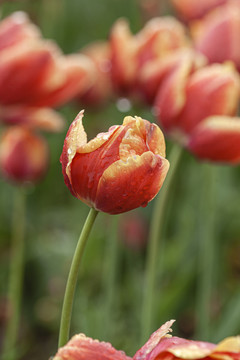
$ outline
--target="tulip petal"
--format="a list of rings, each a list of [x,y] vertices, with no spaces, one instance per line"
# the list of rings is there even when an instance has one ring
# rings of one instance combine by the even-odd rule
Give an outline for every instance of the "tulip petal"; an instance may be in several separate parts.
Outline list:
[[[30,129],[38,129],[53,132],[57,132],[62,130],[64,126],[64,120],[60,114],[53,110],[49,108],[41,108],[22,106],[8,106],[4,107],[0,107],[0,118],[2,123],[9,125],[23,125]]]
[[[171,328],[175,320],[170,320],[164,324],[157,330],[152,334],[146,344],[137,351],[133,358],[133,360],[142,360],[146,359],[147,355],[151,353],[163,338],[171,336],[168,334],[173,331],[172,330]]]
[[[72,99],[78,95],[85,92],[92,85],[94,77],[94,65],[91,59],[84,55],[71,55],[63,57],[63,56],[56,60],[55,69],[62,78],[61,83],[53,89],[43,89],[42,93],[31,102],[35,106],[43,106],[56,107],[61,105]],[[48,83],[48,79],[46,77],[46,84]]]
[[[103,211],[112,214],[116,214],[128,211],[141,206],[145,206],[156,196],[162,185],[166,176],[169,166],[169,162],[164,158],[147,151],[140,156],[136,155],[129,157],[126,161],[120,160],[116,161],[106,169],[100,179],[97,191],[95,203],[95,209]]]
[[[193,133],[191,135],[187,147],[191,152],[199,158],[202,159],[233,164],[240,164],[240,118],[236,118],[220,116],[216,116],[214,117],[210,117],[204,120],[200,125],[196,127]]]
[[[24,41],[28,41],[32,39],[40,38],[40,32],[37,27],[30,22],[27,14],[21,11],[17,11],[6,18],[0,22],[0,52],[12,46],[16,45],[20,43],[22,44]]]
[[[89,338],[82,334],[74,336],[65,346],[59,349],[53,360],[87,360],[85,359],[92,360],[131,360],[131,358],[125,355],[124,351],[119,351],[114,348],[110,343],[102,342]]]

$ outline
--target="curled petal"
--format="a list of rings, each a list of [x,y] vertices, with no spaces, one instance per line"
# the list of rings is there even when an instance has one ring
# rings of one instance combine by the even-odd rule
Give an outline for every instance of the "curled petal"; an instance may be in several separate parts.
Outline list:
[[[196,127],[193,133],[191,134],[190,139],[187,145],[188,149],[196,156],[201,159],[233,164],[240,164],[240,118],[227,117],[221,116],[216,116],[214,117],[210,117],[204,120],[200,125]]]
[[[49,108],[42,108],[22,106],[8,106],[4,107],[0,107],[0,118],[2,123],[9,125],[23,125],[30,129],[38,129],[53,132],[58,132],[62,130],[64,126],[64,120],[60,114],[53,110]]]
[[[238,1],[230,0],[224,5],[217,8],[204,17],[202,20],[192,24],[191,31],[194,41],[196,49],[203,53],[211,63],[218,62],[222,63],[227,60],[232,60],[240,71],[240,5]]]
[[[131,358],[125,355],[124,351],[119,351],[114,348],[110,343],[102,342],[87,337],[83,334],[79,334],[74,336],[65,346],[59,349],[57,353],[52,360],[86,360],[84,359],[93,360],[131,360]]]
[[[208,360],[212,359],[225,360],[239,360],[240,356],[240,336],[232,337],[225,339],[217,345],[211,343],[199,341],[188,340],[177,337],[171,337],[168,333],[171,329],[172,321],[165,324],[151,336],[147,343],[134,355],[133,360],[162,360],[166,359],[177,360],[181,359],[188,360],[195,360],[199,359]]]

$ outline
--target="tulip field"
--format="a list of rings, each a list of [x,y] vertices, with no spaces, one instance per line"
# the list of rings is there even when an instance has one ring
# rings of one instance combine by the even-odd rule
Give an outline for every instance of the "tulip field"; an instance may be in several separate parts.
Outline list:
[[[158,360],[198,359],[240,360],[240,58],[240,0],[91,0],[0,0],[0,286],[0,359],[5,360]]]

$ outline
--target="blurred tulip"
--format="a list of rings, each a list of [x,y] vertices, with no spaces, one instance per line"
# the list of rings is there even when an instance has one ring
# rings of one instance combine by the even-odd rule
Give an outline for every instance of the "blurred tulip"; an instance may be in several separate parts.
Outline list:
[[[81,93],[77,98],[80,103],[85,106],[100,106],[104,104],[112,98],[113,94],[111,79],[111,58],[110,47],[107,42],[96,42],[87,46],[81,50],[81,53],[89,57],[93,61],[94,65],[93,73],[95,77],[91,86],[85,93]]]
[[[147,64],[168,54],[172,51],[188,45],[188,41],[186,35],[184,26],[174,18],[170,17],[161,17],[151,19],[139,33],[134,36],[131,34],[128,23],[125,19],[119,19],[112,28],[110,39],[112,54],[112,77],[113,85],[120,93],[125,95],[130,92],[134,91],[139,75],[139,71]]]
[[[125,117],[123,125],[112,126],[107,133],[100,133],[94,139],[87,143],[87,137],[82,124],[83,111],[81,111],[69,128],[64,144],[61,160],[63,173],[66,184],[73,195],[97,210],[112,214],[116,214],[128,211],[141,206],[146,206],[156,195],[160,189],[166,176],[169,167],[169,163],[165,158],[165,143],[163,135],[161,131],[156,125],[149,122],[138,117]]]
[[[194,19],[197,19],[203,17],[207,12],[220,5],[228,2],[230,0],[203,0],[199,1],[193,0],[171,0],[172,3],[174,7],[182,19],[188,22]]]
[[[199,158],[217,162],[240,163],[240,118],[233,118],[236,113],[238,104],[240,83],[238,74],[230,64],[221,65],[215,64],[203,68],[196,71],[192,74],[187,73],[180,69],[169,74],[160,88],[155,101],[155,108],[156,114],[161,125],[164,129],[171,137],[194,153]]]
[[[191,27],[191,31],[195,44],[196,49],[205,55],[211,63],[222,62],[229,60],[233,61],[240,72],[240,1],[230,0],[224,5],[218,7],[205,16],[202,20],[193,23]]]
[[[239,359],[240,353],[240,336],[226,338],[217,345],[206,342],[188,340],[169,335],[168,332],[172,331],[171,326],[174,321],[172,320],[163,325],[160,329],[153,333],[147,343],[134,355],[133,360],[157,360],[172,359],[170,360],[188,359],[195,360],[200,359],[207,360],[214,359],[223,360],[227,359],[231,360],[235,360]]]
[[[52,360],[104,360],[130,360],[133,358],[126,356],[124,352],[116,350],[110,343],[103,342],[87,337],[83,334],[79,334],[74,336],[64,347],[60,348],[57,353]]]
[[[24,17],[24,21],[19,23],[19,14],[14,14],[0,22],[0,105],[20,105],[43,106],[57,107],[65,103],[81,92],[85,92],[92,82],[92,71],[94,68],[92,63],[85,55],[72,55],[64,56],[58,47],[53,42],[41,39],[35,32],[37,31],[26,19],[26,15],[20,15]],[[20,28],[18,31],[14,28]]]
[[[47,143],[43,138],[38,135],[36,135],[23,127],[18,126],[14,126],[8,128],[2,135],[0,142],[0,169],[3,176],[10,180],[18,183],[35,182],[42,178],[47,169],[49,160],[49,152]]]
[[[197,69],[206,65],[207,59],[202,55],[189,48],[183,48],[170,53],[161,59],[157,59],[157,60],[147,64],[146,65],[139,75],[139,88],[145,101],[150,104],[153,103],[159,88],[162,84],[167,76],[171,73],[175,71],[190,74]]]
[[[3,51],[5,49],[9,49],[10,47],[21,43],[22,45],[25,41],[29,41],[35,39],[42,37],[41,36],[40,32],[36,26],[32,24],[27,16],[24,12],[19,11],[14,13],[8,17],[2,20],[0,24],[0,51]]]
[[[217,345],[211,343],[199,341],[188,340],[173,336],[173,337],[168,333],[172,331],[171,327],[174,321],[172,320],[167,322],[152,334],[150,338],[144,346],[137,351],[133,358],[126,356],[124,352],[115,350],[111,344],[91,339],[82,334],[76,335],[63,347],[59,349],[53,360],[81,360],[85,359],[90,360],[94,359],[99,360],[103,359],[110,360],[166,360],[166,359],[177,360],[182,359],[187,360],[195,360],[199,359],[208,360],[212,359],[225,360],[238,360],[240,355],[240,336],[230,337],[225,339]]]
[[[20,106],[0,106],[0,122],[6,125],[23,125],[31,130],[36,129],[52,132],[57,132],[62,130],[64,126],[64,121],[60,114],[53,110],[49,108],[38,107]]]

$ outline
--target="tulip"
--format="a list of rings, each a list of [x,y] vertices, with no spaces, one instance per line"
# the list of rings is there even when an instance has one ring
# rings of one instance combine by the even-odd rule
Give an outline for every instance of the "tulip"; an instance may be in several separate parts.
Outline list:
[[[193,37],[196,49],[205,55],[211,63],[219,62],[221,63],[227,60],[231,60],[240,72],[240,5],[239,1],[230,0],[224,5],[218,7],[205,16],[204,18],[197,22],[192,24],[191,29],[192,37]]]
[[[156,195],[160,189],[166,176],[169,167],[169,163],[165,158],[165,144],[163,135],[161,131],[156,125],[149,122],[138,117],[125,117],[123,125],[113,126],[109,129],[107,133],[100,133],[91,141],[87,143],[87,137],[82,124],[83,111],[81,111],[69,128],[64,144],[61,160],[63,173],[66,184],[73,195],[97,210],[112,214],[116,214],[128,211],[141,206],[146,206]]]
[[[60,348],[57,353],[54,357],[53,360],[97,360],[130,360],[133,358],[128,357],[123,351],[119,351],[114,348],[110,343],[102,342],[87,337],[83,334],[78,334],[73,337],[64,347]]]
[[[238,74],[231,65],[227,64],[222,65],[216,64],[199,69],[192,74],[184,74],[180,71],[174,71],[167,76],[156,97],[155,104],[155,109],[159,122],[166,132],[175,140],[195,154],[198,158],[218,162],[223,162],[235,164],[240,162],[240,119],[235,117],[238,104],[240,83]]]
[[[81,92],[85,92],[87,88],[91,85],[93,65],[91,61],[84,55],[72,55],[64,56],[56,45],[50,41],[44,40],[37,34],[34,26],[28,23],[24,14],[25,20],[19,26],[19,15],[14,14],[0,22],[0,105],[14,105],[45,106],[56,107],[65,103]],[[20,28],[19,32],[15,29]]]
[[[80,92],[79,96],[76,97],[77,101],[86,106],[99,106],[105,104],[112,96],[113,92],[110,73],[111,73],[111,58],[110,47],[107,42],[96,42],[87,46],[81,50],[81,53],[87,56],[93,61],[94,65],[94,79],[89,89],[84,93]]]
[[[17,105],[15,106],[0,106],[0,120],[3,124],[8,125],[22,125],[32,130],[37,129],[52,132],[57,132],[62,130],[64,126],[64,121],[60,114],[53,110],[49,108],[35,107]]]
[[[158,17],[150,20],[141,31],[134,36],[131,34],[128,23],[125,19],[120,19],[115,23],[111,32],[110,41],[112,53],[112,77],[113,85],[117,91],[124,95],[134,92],[138,82],[139,73],[145,65],[165,56],[171,52],[184,46],[188,46],[188,41],[186,35],[184,26],[174,18],[170,17]]]
[[[234,360],[239,359],[240,353],[240,336],[226,338],[217,345],[207,342],[187,340],[167,334],[172,331],[171,326],[174,321],[172,320],[166,323],[155,332],[151,336],[147,343],[134,355],[133,360],[162,360],[169,358],[173,360],[186,359],[196,360],[201,359],[206,360],[213,359],[226,360],[224,359]]]
[[[174,321],[172,320],[162,325],[157,331],[153,333],[145,345],[137,351],[133,358],[126,356],[124,352],[114,349],[111,344],[91,339],[82,334],[76,335],[63,347],[59,349],[53,360],[89,360],[93,359],[120,360],[163,360],[168,359],[177,360],[182,359],[195,360],[200,359],[205,360],[216,359],[223,360],[227,359],[231,360],[235,360],[239,359],[240,353],[240,336],[230,337],[225,339],[217,345],[207,342],[188,340],[173,336],[173,337],[168,333],[172,331],[171,327]]]
[[[225,3],[230,0],[203,0],[199,1],[193,0],[171,0],[172,4],[177,12],[183,20],[187,21],[186,22],[203,17],[206,13],[218,6]]]
[[[40,136],[34,134],[29,130],[19,126],[13,126],[4,131],[0,140],[0,168],[3,176],[12,181],[18,183],[35,182],[41,178],[46,172],[48,165],[49,152],[47,142]]]
[[[174,51],[160,59],[156,59],[156,60],[146,64],[142,70],[139,75],[139,89],[145,102],[152,105],[159,89],[162,85],[168,75],[174,71],[181,72],[182,76],[193,72],[199,68],[203,67],[207,63],[207,59],[204,56],[189,48],[185,48]]]

